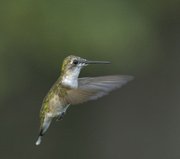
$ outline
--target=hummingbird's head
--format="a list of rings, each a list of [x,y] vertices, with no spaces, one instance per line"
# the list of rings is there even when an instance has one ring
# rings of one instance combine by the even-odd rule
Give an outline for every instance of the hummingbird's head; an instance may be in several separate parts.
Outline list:
[[[80,71],[83,67],[88,65],[89,64],[99,64],[97,63],[101,64],[99,63],[104,64],[108,64],[111,62],[105,61],[89,61],[80,57],[72,55],[71,55],[67,57],[66,57],[63,62],[62,69],[62,71],[66,71],[70,70],[73,71],[78,71],[78,70]]]
[[[71,56],[66,57],[63,62],[62,68],[62,72],[64,71],[73,70],[71,71],[78,69],[80,69],[87,64],[84,63],[85,59],[83,59],[77,56],[69,55]]]

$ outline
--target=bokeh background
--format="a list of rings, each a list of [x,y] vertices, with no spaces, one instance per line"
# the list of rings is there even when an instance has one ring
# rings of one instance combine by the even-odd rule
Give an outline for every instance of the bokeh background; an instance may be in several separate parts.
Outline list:
[[[180,74],[179,70],[180,66],[180,1],[142,0],[75,0],[53,0],[49,1],[31,0],[0,0],[0,73],[1,77],[0,98],[0,150],[2,159],[18,159],[22,158],[31,159],[47,159],[51,158],[56,159],[112,159],[180,159]],[[124,74],[135,76],[134,80],[103,98],[69,108],[63,121],[53,122],[46,134],[40,146],[34,145],[38,135],[39,123],[39,112],[42,101],[47,92],[59,76],[63,59],[70,54],[76,55],[91,60],[110,60],[112,65],[92,65],[83,69],[80,76],[92,76]]]

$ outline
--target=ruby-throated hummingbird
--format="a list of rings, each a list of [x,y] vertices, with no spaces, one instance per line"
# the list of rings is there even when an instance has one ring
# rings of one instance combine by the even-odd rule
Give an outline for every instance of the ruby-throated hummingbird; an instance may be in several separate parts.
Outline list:
[[[53,118],[57,118],[59,120],[63,118],[65,114],[68,107],[72,104],[72,105],[82,103],[89,100],[94,100],[98,98],[108,94],[108,92],[120,87],[124,84],[126,83],[133,78],[132,76],[122,75],[105,76],[97,77],[90,77],[78,78],[80,72],[83,67],[88,65],[89,64],[108,64],[111,62],[103,61],[88,61],[85,59],[76,56],[70,55],[64,59],[63,63],[60,77],[58,79],[49,91],[43,101],[42,106],[40,112],[40,127],[38,141],[37,139],[36,145],[40,145],[42,137],[45,133],[50,125],[51,122]]]

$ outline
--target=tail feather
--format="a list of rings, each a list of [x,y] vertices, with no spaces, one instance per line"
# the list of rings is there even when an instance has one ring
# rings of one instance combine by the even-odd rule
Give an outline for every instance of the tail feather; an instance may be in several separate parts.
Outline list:
[[[36,145],[40,145],[42,138],[42,136],[39,136],[37,142],[36,140]]]
[[[44,122],[42,126],[42,128],[39,134],[39,136],[36,142],[36,145],[40,145],[42,138],[45,133],[50,125],[50,124],[52,120],[52,118],[45,118]]]
[[[39,134],[39,136],[36,142],[36,145],[40,145],[43,135],[44,135],[43,130],[42,128]]]

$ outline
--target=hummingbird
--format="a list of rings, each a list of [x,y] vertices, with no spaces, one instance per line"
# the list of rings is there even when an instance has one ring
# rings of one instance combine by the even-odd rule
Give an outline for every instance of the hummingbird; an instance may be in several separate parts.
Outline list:
[[[35,145],[40,145],[43,136],[49,127],[54,117],[58,120],[62,120],[66,113],[67,108],[71,105],[79,104],[90,100],[94,100],[108,94],[111,91],[120,87],[125,84],[129,81],[133,79],[133,76],[125,75],[115,75],[95,77],[88,77],[78,78],[79,75],[82,68],[90,64],[108,64],[111,62],[105,61],[89,61],[78,56],[70,55],[64,59],[62,66],[61,74],[57,80],[51,88],[43,100],[42,105],[40,112],[40,122],[39,135]]]

